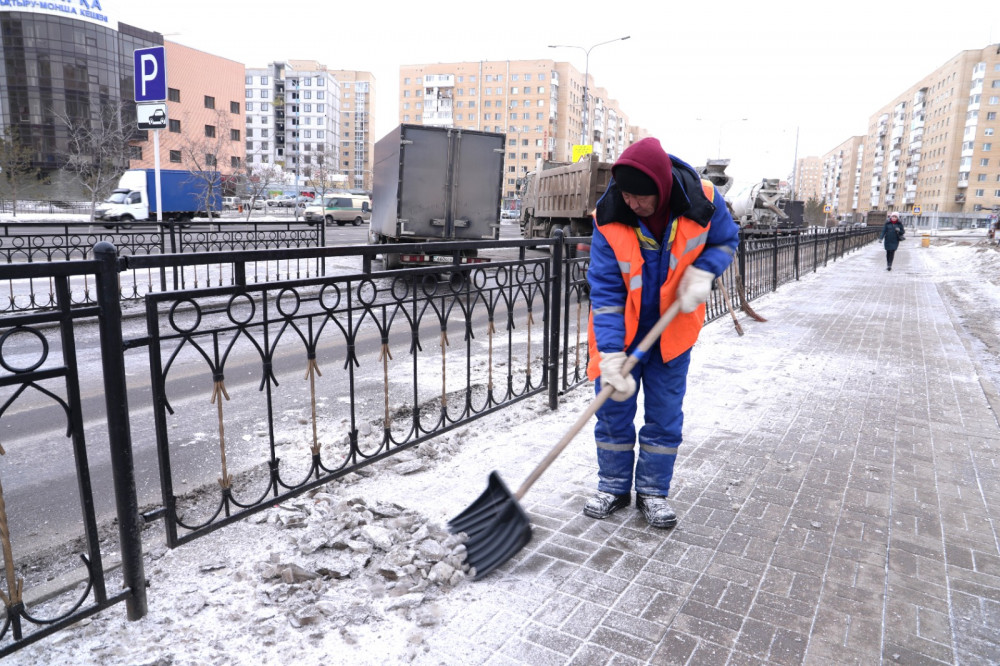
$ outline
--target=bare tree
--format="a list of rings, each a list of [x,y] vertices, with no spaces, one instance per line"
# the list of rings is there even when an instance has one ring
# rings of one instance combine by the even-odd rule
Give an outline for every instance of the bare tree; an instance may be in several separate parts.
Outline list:
[[[328,150],[315,156],[316,164],[309,166],[306,174],[307,182],[316,193],[318,201],[322,201],[326,194],[344,187],[345,179],[338,168],[338,157],[336,151]]]
[[[84,112],[78,115],[55,111],[54,116],[66,126],[69,136],[67,161],[64,167],[90,196],[90,216],[93,223],[96,205],[112,190],[129,166],[129,161],[135,149],[130,145],[142,139],[142,134],[126,110],[127,101],[103,103],[95,113]]]
[[[181,149],[183,161],[187,165],[191,181],[196,184],[203,207],[210,217],[219,209],[218,197],[222,194],[221,174],[218,169],[219,160],[231,160],[235,153],[232,147],[237,140],[232,133],[232,125],[228,114],[217,109],[212,117],[213,124],[206,124],[202,137],[189,133],[184,135]]]
[[[18,193],[27,183],[29,179],[36,178],[39,170],[33,166],[34,151],[32,147],[21,140],[19,129],[14,126],[7,126],[0,138],[0,173],[3,183],[11,198],[13,214],[16,218],[17,211]]]
[[[266,201],[269,186],[283,179],[283,171],[279,166],[269,163],[254,164],[249,155],[241,170],[241,174],[246,184],[246,189],[250,197],[250,203],[246,212],[248,222],[256,201]]]

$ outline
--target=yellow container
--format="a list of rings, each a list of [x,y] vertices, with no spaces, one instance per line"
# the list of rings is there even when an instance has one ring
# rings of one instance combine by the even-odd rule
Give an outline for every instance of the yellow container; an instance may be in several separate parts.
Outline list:
[[[930,246],[930,237],[926,235],[923,235],[921,241],[921,246],[926,248]]]

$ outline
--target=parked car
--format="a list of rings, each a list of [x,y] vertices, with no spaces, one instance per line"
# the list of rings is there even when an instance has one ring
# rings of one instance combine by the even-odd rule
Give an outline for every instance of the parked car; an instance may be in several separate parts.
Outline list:
[[[255,210],[262,210],[265,206],[265,201],[260,198],[253,199],[251,202],[251,198],[246,198],[242,200],[242,204],[244,208],[251,208]]]
[[[238,197],[222,197],[222,204],[223,210],[236,210],[240,204]]]
[[[280,195],[266,201],[266,206],[270,208],[277,207],[294,207],[296,198],[294,195]]]

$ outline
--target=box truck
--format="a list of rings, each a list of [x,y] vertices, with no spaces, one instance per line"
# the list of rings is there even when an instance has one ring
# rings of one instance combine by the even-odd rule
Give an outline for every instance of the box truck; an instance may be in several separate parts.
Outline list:
[[[402,124],[376,142],[372,214],[370,222],[369,244],[472,240],[495,240],[499,238],[505,134],[463,129]],[[429,255],[416,250],[412,252],[383,253],[383,265],[387,270],[404,265],[425,265],[452,261],[451,257]],[[478,262],[475,251],[468,251],[461,259],[462,264]]]
[[[222,210],[222,198],[221,175],[217,172],[202,172],[194,173],[182,170],[160,170],[163,220],[188,220],[199,214],[216,214]],[[99,220],[127,223],[134,221],[151,220],[155,221],[157,217],[155,169],[137,169],[125,171],[114,190],[95,210],[95,218]]]

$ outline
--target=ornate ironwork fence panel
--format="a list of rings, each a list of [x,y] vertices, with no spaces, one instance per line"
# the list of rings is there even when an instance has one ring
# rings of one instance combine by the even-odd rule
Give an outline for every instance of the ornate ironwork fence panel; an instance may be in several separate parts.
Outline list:
[[[472,268],[448,266],[393,271],[146,295],[146,310],[158,451],[168,544],[178,545],[255,511],[473,421],[480,416],[547,389],[549,307],[552,297],[549,258],[491,262]],[[199,446],[202,458],[213,468],[218,492],[185,501],[185,488],[175,488],[172,460],[183,450],[189,456]]]
[[[3,558],[3,583],[0,593],[7,614],[0,633],[0,657],[8,654],[121,601],[127,602],[132,620],[145,614],[145,593],[137,526],[139,515],[134,503],[134,485],[130,465],[118,465],[114,470],[125,586],[124,590],[108,595],[108,573],[101,552],[83,418],[81,367],[77,359],[78,322],[95,319],[102,310],[98,307],[73,307],[70,280],[85,276],[113,298],[101,331],[102,345],[113,350],[117,298],[116,267],[112,261],[82,261],[0,266],[0,280],[44,279],[53,285],[54,307],[48,311],[4,316],[0,321],[0,425],[6,436],[0,451],[0,548]],[[44,479],[58,469],[76,481],[78,506],[64,506],[65,511],[79,511],[79,530],[75,536],[61,535],[80,547],[79,560],[85,570],[78,584],[66,588],[50,601],[44,592],[50,581],[70,573],[60,563],[42,567],[35,558],[38,548],[53,536],[46,535],[42,517],[50,507],[40,510],[36,495],[49,485]],[[120,446],[127,436],[109,435],[113,464],[121,463],[127,449]],[[108,400],[117,400],[121,395],[111,382],[104,385]],[[133,503],[124,495],[131,484]]]

